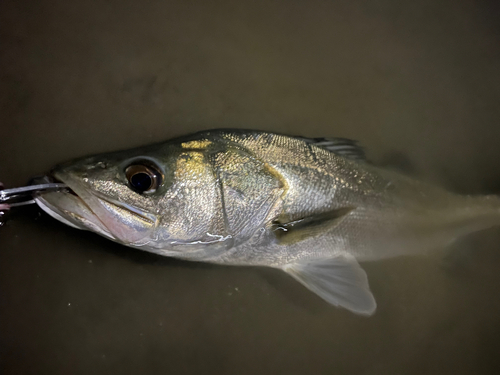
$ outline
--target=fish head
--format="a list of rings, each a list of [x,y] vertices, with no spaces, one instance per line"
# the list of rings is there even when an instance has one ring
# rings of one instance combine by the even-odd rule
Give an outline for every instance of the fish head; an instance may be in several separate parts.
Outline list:
[[[206,139],[196,139],[185,141],[169,142],[130,150],[104,154],[78,159],[56,166],[46,179],[67,184],[68,191],[46,192],[38,195],[35,199],[41,208],[55,218],[76,228],[90,230],[117,242],[130,246],[167,255],[187,258],[191,254],[202,251],[212,255],[248,238],[262,226],[285,186],[268,166],[240,149],[229,146],[225,143]]]
[[[68,186],[68,190],[40,193],[36,198],[38,205],[53,217],[71,226],[92,231],[125,245],[172,256],[179,256],[203,250],[214,253],[232,247],[237,239],[247,238],[259,228],[276,198],[282,190],[274,175],[259,162],[239,151],[206,139],[198,139],[185,142],[170,142],[119,152],[102,154],[78,159],[56,166],[44,181],[62,182]]]

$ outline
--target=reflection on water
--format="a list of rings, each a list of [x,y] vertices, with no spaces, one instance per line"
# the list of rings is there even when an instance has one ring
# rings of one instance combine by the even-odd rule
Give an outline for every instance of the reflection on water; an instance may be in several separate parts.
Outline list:
[[[131,147],[213,127],[253,128],[309,136],[342,136],[360,140],[371,159],[463,193],[499,193],[500,130],[498,126],[500,87],[497,11],[485,2],[404,2],[389,1],[334,4],[320,1],[168,2],[87,2],[79,0],[29,3],[6,1],[0,5],[2,50],[0,82],[2,133],[0,144],[0,179],[8,186],[18,186],[60,161],[85,154]],[[223,267],[177,261],[125,248],[92,234],[71,229],[28,207],[13,213],[12,220],[0,229],[0,370],[4,374],[115,373],[188,373],[253,374],[300,373],[441,374],[499,373],[500,367],[498,356],[500,233],[498,229],[477,233],[454,245],[453,251],[425,258],[408,257],[364,264],[379,308],[369,320],[330,306],[283,273],[269,269]]]

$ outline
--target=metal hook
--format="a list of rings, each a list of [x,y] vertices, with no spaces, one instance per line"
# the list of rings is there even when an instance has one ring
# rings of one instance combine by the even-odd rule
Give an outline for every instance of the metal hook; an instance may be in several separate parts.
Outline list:
[[[3,184],[0,183],[0,210],[6,210],[11,208],[35,203],[35,200],[32,198],[34,193],[53,190],[59,190],[66,189],[67,185],[60,183],[48,183],[32,185],[22,187],[7,189],[2,190]]]

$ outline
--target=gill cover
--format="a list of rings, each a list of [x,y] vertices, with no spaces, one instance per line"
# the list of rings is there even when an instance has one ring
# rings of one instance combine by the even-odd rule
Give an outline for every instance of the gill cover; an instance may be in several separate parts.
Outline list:
[[[286,189],[286,182],[273,168],[244,150],[234,147],[229,147],[222,151],[210,154],[210,160],[215,172],[221,193],[225,225],[228,232],[236,239],[235,243],[241,243],[248,239],[257,229],[261,228],[269,217],[276,213],[279,208],[280,198]]]
[[[279,199],[285,190],[285,184],[281,176],[266,163],[255,157],[246,150],[221,139],[210,140],[206,139],[198,139],[181,143],[179,149],[173,153],[175,159],[170,165],[173,171],[172,179],[165,195],[160,204],[163,213],[158,230],[161,241],[154,246],[163,249],[173,248],[177,254],[165,254],[183,257],[194,257],[207,259],[245,241],[264,225],[279,207]],[[179,251],[192,253],[185,256],[178,253]]]

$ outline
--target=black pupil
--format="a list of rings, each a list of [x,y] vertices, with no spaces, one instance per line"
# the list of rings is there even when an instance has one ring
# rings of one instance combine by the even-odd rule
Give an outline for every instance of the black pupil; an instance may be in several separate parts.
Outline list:
[[[150,175],[146,173],[142,172],[141,172],[134,174],[130,179],[130,183],[132,187],[139,191],[143,192],[149,190],[151,187],[152,183],[152,179]]]

